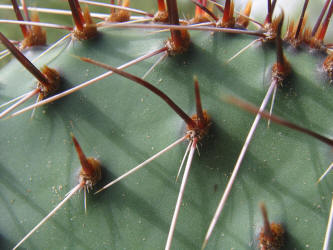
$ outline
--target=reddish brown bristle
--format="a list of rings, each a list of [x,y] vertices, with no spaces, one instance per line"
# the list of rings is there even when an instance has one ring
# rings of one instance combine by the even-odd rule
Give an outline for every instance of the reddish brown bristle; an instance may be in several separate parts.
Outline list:
[[[181,53],[186,52],[188,48],[190,43],[190,38],[189,34],[187,30],[181,30],[183,31],[171,29],[170,31],[171,33],[171,38],[167,41],[168,53],[172,55]],[[167,0],[167,6],[169,19],[169,23],[172,25],[180,25],[179,20],[177,2],[176,0]]]
[[[304,30],[302,39],[304,43],[309,45],[311,40],[313,39],[313,36],[311,34],[312,31],[311,30],[309,27],[305,27],[307,28],[304,28]]]
[[[202,16],[204,13],[203,9],[202,8],[202,7],[206,7],[206,1],[205,3],[201,3],[203,2],[199,0],[200,1],[192,0],[192,2],[196,4],[195,11],[195,17],[200,16]]]
[[[264,41],[274,41],[276,39],[278,30],[278,27],[280,23],[281,19],[281,15],[276,18],[270,23],[265,24],[263,30],[264,28],[265,36]]]
[[[87,161],[90,166],[92,170],[93,175],[87,174],[87,173],[82,167],[79,174],[80,183],[85,183],[85,184],[88,188],[92,188],[101,178],[101,168],[100,163],[97,159],[93,158],[87,158]]]
[[[274,19],[272,17],[274,10],[276,2],[277,1],[270,2],[272,1],[268,0],[268,13],[267,15],[262,29],[265,35],[265,38],[261,41],[273,41],[275,40],[277,36],[277,32],[281,17],[281,16],[278,17]]]
[[[78,157],[80,161],[82,168],[82,169],[86,175],[91,176],[94,174],[94,171],[92,167],[88,161],[82,149],[77,140],[74,136],[75,135],[71,135],[72,139],[73,142],[78,155]]]
[[[21,0],[21,3],[25,17],[26,17],[27,21],[31,21],[30,17],[29,16],[28,8],[25,2],[25,0]]]
[[[306,14],[303,18],[301,27],[299,24],[296,28],[295,23],[293,20],[289,23],[287,27],[287,31],[284,37],[284,40],[290,44],[295,48],[297,48],[300,44],[305,43],[305,44],[309,42],[311,39],[311,30],[310,32],[308,27],[306,30],[305,26],[306,26],[307,17]],[[299,33],[297,36],[297,31],[299,27]]]
[[[17,20],[22,21],[24,21],[24,19],[20,11],[17,3],[16,0],[11,0],[12,4]],[[24,38],[26,38],[28,36],[29,30],[27,26],[23,24],[20,24],[20,27]]]
[[[116,9],[112,8],[110,18],[109,16],[108,21],[113,22],[125,22],[130,20],[130,12],[127,10],[120,9]],[[122,6],[125,7],[129,7],[130,3],[130,0],[125,0],[122,2]]]
[[[304,31],[303,36],[303,42],[309,46],[309,47],[313,49],[324,50],[325,52],[326,48],[323,46],[322,42],[317,39],[318,34],[320,31],[320,29],[318,30],[316,35],[314,36],[311,35],[311,31],[310,28],[306,28]]]
[[[160,11],[156,12],[156,13],[153,18],[153,22],[160,23],[168,23],[169,19],[168,16],[168,12],[166,11]]]
[[[323,64],[323,68],[326,73],[327,73],[329,77],[331,82],[333,81],[333,53],[329,55],[328,55]]]
[[[233,28],[235,25],[235,19],[233,15],[234,13],[234,4],[233,0],[226,0],[224,11],[222,19],[218,22],[217,26],[222,27],[229,28]]]
[[[264,225],[259,235],[259,246],[261,250],[277,250],[281,249],[284,245],[284,230],[281,224],[272,223],[270,224],[269,222],[266,208],[264,204],[260,204],[260,206],[264,222]]]
[[[279,22],[277,29],[276,44],[277,58],[277,62],[273,65],[272,72],[272,77],[276,79],[277,79],[278,83],[282,84],[282,83],[285,79],[291,72],[291,68],[290,64],[285,57],[283,51],[283,45],[281,36],[281,32],[284,19],[284,13],[282,12],[281,16],[278,18]]]
[[[216,23],[218,20],[218,19],[215,15],[210,8],[207,7],[207,1],[201,1],[201,2],[197,0],[191,0],[195,5],[196,3],[195,17],[188,22],[191,24],[207,22],[211,21],[212,18]]]
[[[290,73],[291,72],[291,68],[290,64],[285,57],[283,53],[283,46],[282,42],[281,33],[284,17],[284,13],[282,11],[282,13],[279,18],[278,17],[279,23],[277,28],[276,41],[276,62],[273,66],[272,71],[272,78],[277,80],[279,84],[283,84],[282,83]]]
[[[324,45],[324,40],[330,21],[331,17],[333,13],[333,1],[331,1],[331,3],[329,7],[328,12],[324,21],[321,25],[321,21],[326,11],[329,4],[329,0],[325,1],[325,5],[322,10],[320,16],[319,16],[315,26],[310,34],[309,30],[306,30],[306,32],[304,32],[303,41],[307,44],[312,48],[324,51],[328,48]]]
[[[46,32],[39,26],[34,25],[30,26],[29,26],[21,24],[20,25],[24,38],[21,44],[21,48],[23,49],[29,47],[38,46],[42,46],[46,45]],[[12,0],[12,5],[18,20],[20,21],[24,21],[24,19],[20,11],[17,3],[16,0]],[[37,13],[33,13],[32,19],[30,19],[34,22],[39,22],[39,17]],[[26,5],[24,9],[26,12],[27,10]],[[27,12],[26,14],[28,18],[29,17]]]
[[[187,30],[170,30],[176,32],[180,35],[175,36],[171,36],[171,38],[167,40],[166,45],[168,49],[168,53],[171,55],[174,55],[181,54],[187,51],[190,45],[190,36]],[[175,34],[177,33],[173,33],[171,34]]]
[[[110,12],[112,16],[112,14],[117,10],[115,8],[111,8]],[[115,5],[115,1],[114,0],[110,0],[110,4]]]
[[[283,81],[289,76],[291,72],[291,68],[290,64],[286,59],[284,55],[282,56],[283,60],[282,59],[283,63],[278,63],[280,62],[275,63],[272,68],[272,77],[276,79],[277,79],[279,84],[282,85]]]
[[[166,11],[166,7],[165,2],[164,0],[158,0],[158,11],[162,11],[160,12]]]
[[[125,7],[129,7],[130,5],[130,0],[122,0],[122,6]]]
[[[305,0],[302,11],[298,25],[295,35],[294,39],[297,40],[298,40],[299,36],[301,32],[302,28],[304,28],[305,20],[304,21],[305,13],[305,12],[307,8],[309,1],[310,0]]]
[[[331,1],[331,3],[329,7],[327,15],[323,23],[317,38],[321,43],[324,39],[329,25],[331,17],[333,13],[333,1]]]
[[[270,227],[270,223],[269,223],[267,211],[265,206],[262,202],[260,205],[261,212],[263,217],[263,220],[264,224],[263,229],[262,231],[265,236],[265,238],[272,239],[272,232]]]
[[[268,12],[265,20],[264,25],[271,25],[271,24],[273,20],[273,15],[275,7],[277,0],[273,0],[273,2],[270,1],[272,0],[267,0],[268,4],[267,6],[268,10]]]
[[[72,139],[79,158],[81,164],[81,168],[79,176],[80,182],[88,188],[92,188],[92,186],[96,184],[101,178],[101,168],[100,163],[97,159],[93,158],[87,158],[82,150],[82,149],[77,140],[73,134],[71,134]]]
[[[299,35],[298,42],[299,40],[301,44],[302,41],[304,44],[305,40],[305,36],[308,34],[305,34],[306,29],[310,30],[310,28],[306,28],[306,24],[307,24],[308,17],[307,13],[306,13],[303,19],[303,21],[300,31],[300,37]]]
[[[29,72],[38,80],[37,87],[40,91],[40,98],[38,99],[42,99],[45,97],[54,93],[59,89],[60,85],[60,77],[59,73],[55,70],[46,66],[44,66],[41,70],[41,71],[36,68],[14,45],[10,43],[10,42],[0,31],[0,39],[3,43],[12,53]],[[30,32],[33,34],[35,33]]]
[[[41,68],[41,70],[44,75],[48,80],[48,83],[46,84],[41,83],[43,82],[38,82],[37,86],[41,91],[40,95],[41,93],[40,99],[44,99],[46,97],[55,93],[59,90],[61,82],[61,78],[59,73],[56,70],[45,65]]]
[[[233,1],[229,0],[226,0],[225,4],[225,8],[223,17],[222,21],[223,20],[222,22],[224,23],[228,22],[229,19],[231,15],[230,10],[231,12],[231,7],[232,3],[231,2]]]
[[[201,139],[208,133],[209,128],[211,124],[210,122],[210,118],[206,110],[203,110],[202,107],[200,94],[199,85],[198,81],[196,77],[194,77],[195,96],[196,104],[196,114],[191,117],[195,124],[195,126],[191,125],[188,124],[187,129],[188,131],[192,132],[194,137]]]
[[[195,123],[197,125],[193,127],[194,126],[187,125],[187,131],[190,132],[191,136],[191,137],[195,137],[200,140],[208,133],[211,123],[210,121],[211,119],[208,113],[207,114],[207,110],[203,110],[202,113],[203,114],[204,126],[201,128],[198,127],[199,121],[200,119],[197,114],[192,115],[191,118]]]
[[[272,0],[274,1],[272,3],[271,0],[267,0],[267,8],[268,10],[267,15],[265,20],[264,25],[269,24],[273,23],[272,22],[273,13],[275,8],[276,0]]]
[[[158,0],[158,12],[154,15],[153,22],[168,23],[169,20],[168,15],[168,11],[166,10],[166,6],[164,0]]]
[[[284,37],[284,40],[290,43],[292,43],[293,40],[295,36],[295,22],[296,21],[292,20],[288,23],[286,33]]]
[[[264,24],[270,24],[272,21],[272,13],[273,13],[271,0],[267,0],[268,4],[267,6],[268,10],[266,18]]]
[[[325,4],[321,12],[313,29],[311,33],[312,38],[314,36],[315,36],[317,32],[319,27],[320,27],[321,23],[322,20],[326,11],[331,0],[326,0]]]
[[[248,0],[246,6],[242,12],[242,15],[239,15],[236,21],[237,26],[238,26],[245,29],[246,28],[248,27],[249,23],[249,18],[246,17],[249,17],[252,9],[252,0]]]
[[[21,47],[24,48],[35,46],[45,46],[47,42],[46,35],[46,31],[44,30],[39,26],[37,26],[33,25],[29,30],[28,35],[29,36],[25,37],[21,44]],[[40,22],[39,17],[37,12],[34,12],[32,15],[31,20],[34,22]]]
[[[281,224],[279,224],[272,222],[270,225],[270,231],[272,232],[272,236],[271,238],[267,238],[263,231],[260,232],[259,239],[259,246],[261,250],[278,250],[283,248],[284,244],[284,236],[285,232],[284,229]]]
[[[47,85],[48,84],[48,80],[31,62],[14,46],[0,31],[0,39],[2,42],[11,52],[22,65],[39,81]]]
[[[173,55],[182,53],[188,50],[188,48],[190,44],[190,38],[189,34],[187,30],[176,30],[172,29],[170,30],[171,34],[171,38],[167,41],[166,47],[167,45],[169,54]],[[167,0],[167,6],[168,10],[169,22],[172,25],[177,25],[181,24],[179,22],[178,9],[176,0]]]
[[[84,20],[80,6],[78,2],[78,0],[68,0],[69,5],[72,13],[73,19],[75,23],[76,29],[81,32],[83,32],[84,28],[85,20]]]
[[[84,21],[82,30],[77,27],[79,26],[76,26],[73,32],[74,37],[78,39],[79,40],[86,40],[96,36],[97,32],[97,28],[91,17],[88,7],[86,6],[83,13],[83,19]]]
[[[156,13],[153,18],[153,22],[160,23],[167,23],[169,22],[168,13],[167,11],[160,11],[156,12]]]

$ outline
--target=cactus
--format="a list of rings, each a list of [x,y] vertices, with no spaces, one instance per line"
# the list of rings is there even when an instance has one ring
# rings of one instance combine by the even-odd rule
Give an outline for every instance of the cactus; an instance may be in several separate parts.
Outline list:
[[[86,155],[98,158],[102,165],[102,179],[87,196],[87,214],[84,209],[82,192],[76,195],[51,219],[22,244],[22,248],[35,249],[160,249],[165,247],[181,181],[176,179],[178,168],[183,158],[188,142],[184,141],[143,168],[98,194],[93,193],[185,135],[187,125],[162,99],[147,89],[121,76],[114,74],[72,94],[37,108],[32,119],[30,111],[12,118],[8,115],[1,120],[0,195],[0,246],[4,249],[11,248],[62,200],[68,191],[77,185],[80,166],[70,135],[74,133]],[[158,59],[165,58],[144,78],[170,97],[189,117],[195,113],[197,97],[194,90],[193,75],[198,79],[202,105],[212,119],[209,133],[198,143],[198,152],[194,156],[172,242],[171,249],[197,249],[201,247],[211,220],[229,179],[254,118],[252,114],[246,112],[224,101],[226,96],[234,96],[260,106],[272,79],[272,70],[276,61],[276,47],[274,42],[256,42],[242,54],[228,63],[229,59],[245,46],[259,38],[258,34],[231,34],[206,30],[191,30],[189,50],[177,54],[164,56],[164,51],[129,67],[126,71],[141,78]],[[286,235],[283,249],[319,249],[323,246],[332,195],[331,174],[327,175],[320,183],[316,182],[332,162],[332,147],[307,135],[273,123],[268,126],[266,121],[260,121],[222,213],[205,249],[260,249],[263,222],[259,204],[265,202],[270,221],[281,224]],[[102,68],[83,61],[79,57],[85,57],[117,67],[148,53],[164,48],[170,34],[140,27],[147,24],[137,24],[137,28],[120,27],[98,28],[98,34],[87,40],[68,39],[33,63],[39,68],[45,65],[58,71],[63,82],[57,93],[62,93],[107,71]],[[273,112],[285,119],[328,137],[332,137],[331,109],[333,105],[329,71],[324,72],[322,64],[329,65],[329,47],[325,52],[302,45],[296,49],[284,42],[284,54],[291,67],[291,73],[277,90]],[[0,69],[0,105],[36,88],[36,79],[13,58]],[[157,12],[157,5],[133,1],[131,7],[153,12]],[[22,51],[32,61],[47,47],[35,47]],[[187,5],[186,13],[194,13],[194,5],[189,1]],[[89,7],[94,12],[107,12],[104,7]],[[59,38],[68,32],[50,30]],[[302,39],[315,47],[316,43],[304,35]],[[0,31],[13,40],[7,28]],[[34,103],[33,99],[13,111]],[[299,16],[289,17],[297,23]],[[214,9],[215,16],[224,16]],[[20,27],[14,24],[5,27]],[[206,1],[195,1],[202,5]],[[70,9],[65,3],[62,8]],[[40,16],[42,22],[48,19]],[[248,29],[256,30],[253,25]]]

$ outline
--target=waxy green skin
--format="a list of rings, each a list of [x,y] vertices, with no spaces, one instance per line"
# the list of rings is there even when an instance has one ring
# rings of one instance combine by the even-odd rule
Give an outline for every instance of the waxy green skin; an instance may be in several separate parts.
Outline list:
[[[114,75],[71,95],[37,109],[34,119],[30,119],[30,112],[15,118],[0,121],[0,170],[0,246],[4,249],[12,247],[52,209],[77,182],[79,163],[70,136],[71,131],[75,134],[87,156],[97,157],[104,167],[103,179],[97,188],[126,172],[182,136],[186,130],[184,122],[159,98],[146,89],[118,76]],[[224,63],[235,53],[255,38],[243,35],[214,34],[196,31],[190,32],[192,44],[187,54],[167,57],[146,79],[162,90],[190,115],[195,113],[193,75],[198,76],[203,106],[213,119],[209,135],[199,144],[200,156],[195,155],[176,228],[172,249],[198,249],[201,245],[208,226],[228,180],[254,116],[224,102],[222,98],[228,95],[238,96],[259,106],[270,83],[270,71],[275,59],[274,46],[258,44],[230,63]],[[318,249],[322,247],[328,216],[332,188],[331,173],[319,184],[315,183],[333,159],[333,154],[330,147],[307,136],[275,124],[267,128],[267,121],[261,121],[247,153],[226,206],[206,249],[255,249],[262,221],[258,202],[266,203],[270,220],[284,224],[287,234],[286,249]],[[22,249],[160,249],[164,247],[180,184],[174,180],[188,143],[183,143],[143,169],[98,195],[90,193],[88,197],[88,214],[84,214],[83,193],[78,194],[22,245]],[[55,50],[37,63],[39,67],[46,63],[62,73],[64,90],[101,74],[104,70],[78,60],[75,56],[85,56],[114,66],[118,66],[151,51],[162,47],[169,34],[151,34],[151,30],[119,29],[102,30],[96,38],[83,42],[75,41],[63,51]],[[331,117],[333,89],[319,69],[324,56],[311,54],[306,48],[296,52],[287,49],[286,55],[292,66],[293,74],[277,92],[274,113],[296,123],[328,136],[332,135],[333,121]],[[35,79],[13,59],[0,71],[0,103],[29,91],[35,87]],[[158,56],[130,67],[127,71],[141,77]]]

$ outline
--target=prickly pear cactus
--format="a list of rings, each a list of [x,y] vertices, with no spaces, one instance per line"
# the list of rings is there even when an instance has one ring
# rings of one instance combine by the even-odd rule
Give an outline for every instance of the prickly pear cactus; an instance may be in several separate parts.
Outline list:
[[[184,135],[187,125],[162,99],[138,84],[115,74],[74,93],[36,109],[33,119],[30,111],[16,117],[0,120],[0,187],[0,245],[2,249],[11,248],[63,199],[68,191],[78,183],[77,176],[80,165],[70,135],[74,133],[86,155],[98,158],[103,165],[102,180],[87,197],[87,214],[84,210],[82,192],[77,194],[42,227],[21,245],[23,249],[162,249],[165,245],[182,178],[176,182],[177,171],[189,142],[183,142],[142,169],[102,192],[94,194],[96,190],[139,164]],[[224,96],[236,96],[260,106],[270,84],[272,67],[276,60],[275,44],[257,43],[227,65],[226,61],[241,49],[257,38],[251,35],[204,31],[190,31],[191,44],[187,52],[173,56],[166,56],[145,79],[164,92],[190,116],[195,113],[194,74],[198,78],[203,108],[209,113],[212,122],[208,135],[199,142],[193,161],[174,234],[172,249],[197,249],[201,247],[211,219],[221,198],[253,120],[254,116],[223,101]],[[286,233],[284,249],[321,249],[323,244],[332,194],[332,176],[328,175],[321,183],[315,183],[333,160],[332,148],[309,136],[272,123],[268,126],[262,119],[255,133],[222,214],[207,245],[207,249],[257,249],[259,233],[263,224],[259,203],[265,202],[270,220],[282,224]],[[170,34],[142,28],[111,28],[98,29],[98,35],[86,41],[67,40],[34,63],[39,68],[46,64],[59,72],[62,79],[60,93],[107,72],[101,68],[82,61],[77,57],[86,57],[117,67],[141,56],[163,47]],[[284,43],[285,54],[292,68],[290,76],[277,91],[273,113],[302,126],[327,136],[332,136],[333,121],[331,117],[333,89],[321,67],[326,54],[312,53],[307,46],[296,50]],[[13,58],[0,71],[0,102],[4,103],[36,88],[36,79]],[[129,67],[126,71],[140,77],[160,58],[159,54]],[[24,54],[31,60],[47,48],[40,47],[24,50]],[[133,7],[151,11],[153,7],[140,6],[140,1],[133,1]],[[97,6],[94,11],[107,11]],[[22,106],[33,104],[33,99]]]

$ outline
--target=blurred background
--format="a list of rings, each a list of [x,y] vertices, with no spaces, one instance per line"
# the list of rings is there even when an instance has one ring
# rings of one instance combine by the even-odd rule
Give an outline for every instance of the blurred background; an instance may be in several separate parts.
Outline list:
[[[286,18],[285,26],[290,19],[298,20],[305,0],[278,0],[275,12],[277,16],[283,8]],[[69,9],[67,0],[24,0],[28,6],[61,9]],[[308,25],[313,26],[324,4],[325,0],[310,0],[309,3],[307,12],[308,16]],[[262,23],[267,12],[267,0],[252,0],[253,2],[251,17]],[[72,25],[72,20],[70,16],[40,13],[40,21],[61,24]],[[0,31],[4,33],[9,38],[13,40],[22,40],[22,35],[17,25],[11,24],[4,24],[0,23]],[[157,0],[131,0],[131,8],[138,8],[153,13],[157,8]],[[178,0],[179,6],[180,17],[190,19],[194,13],[194,4],[189,0]],[[52,43],[67,33],[67,31],[47,28],[47,35],[48,43]],[[17,20],[12,10],[0,8],[0,19],[12,19]],[[325,41],[328,43],[333,43],[333,25],[331,22]],[[248,0],[234,0],[236,10],[240,10],[244,8]],[[109,11],[104,7],[88,6],[92,12],[109,13]],[[11,5],[11,0],[0,0],[0,7],[4,5]],[[102,2],[109,3],[109,0],[95,0],[98,2]],[[218,3],[224,4],[226,0],[217,0]],[[4,49],[1,45],[0,50]],[[17,0],[18,4],[21,0]]]

